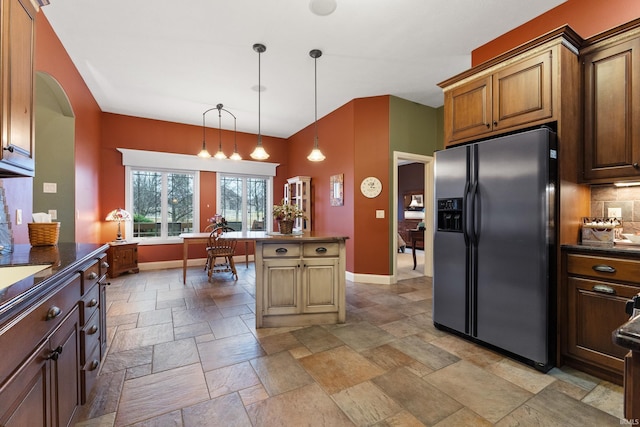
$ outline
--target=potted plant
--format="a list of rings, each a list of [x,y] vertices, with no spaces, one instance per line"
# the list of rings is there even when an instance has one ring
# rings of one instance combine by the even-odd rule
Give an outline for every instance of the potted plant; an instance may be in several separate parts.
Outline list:
[[[287,203],[283,199],[279,205],[273,205],[273,217],[278,223],[281,234],[291,234],[293,231],[293,226],[295,219],[300,218],[305,219],[306,217],[304,211],[296,205]]]

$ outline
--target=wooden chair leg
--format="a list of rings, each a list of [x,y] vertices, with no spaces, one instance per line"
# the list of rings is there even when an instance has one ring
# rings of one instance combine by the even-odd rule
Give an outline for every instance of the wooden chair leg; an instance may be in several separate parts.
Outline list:
[[[238,277],[233,256],[229,256],[228,259],[229,265],[232,271],[232,273],[236,280],[238,279]]]

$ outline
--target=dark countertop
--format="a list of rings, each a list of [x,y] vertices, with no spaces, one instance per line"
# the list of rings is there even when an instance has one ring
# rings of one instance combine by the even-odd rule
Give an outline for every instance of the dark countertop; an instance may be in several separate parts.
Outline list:
[[[107,249],[108,245],[98,244],[72,243],[60,243],[56,246],[33,247],[28,244],[22,244],[14,245],[13,252],[0,252],[0,274],[2,274],[2,267],[20,265],[48,264],[50,267],[34,275],[28,277],[0,290],[0,321],[15,309],[29,304],[48,292],[49,288],[57,283],[62,279],[77,273],[85,261],[96,257]]]
[[[592,253],[602,255],[627,256],[633,258],[640,257],[640,245],[616,244],[611,246],[603,245],[577,244],[572,244],[568,245],[563,245],[560,247],[564,250],[577,251],[585,253]]]
[[[635,351],[640,351],[640,315],[639,315],[632,318],[613,332],[613,339],[614,343],[622,347]]]

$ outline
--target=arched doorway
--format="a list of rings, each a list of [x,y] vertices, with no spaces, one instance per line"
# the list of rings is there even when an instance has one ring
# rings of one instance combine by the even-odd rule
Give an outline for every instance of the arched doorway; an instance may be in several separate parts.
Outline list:
[[[76,205],[75,200],[75,116],[68,98],[61,86],[51,75],[41,72],[36,72],[35,120],[35,175],[33,185],[33,212],[40,212],[51,213],[55,220],[60,222],[59,242],[75,242]]]

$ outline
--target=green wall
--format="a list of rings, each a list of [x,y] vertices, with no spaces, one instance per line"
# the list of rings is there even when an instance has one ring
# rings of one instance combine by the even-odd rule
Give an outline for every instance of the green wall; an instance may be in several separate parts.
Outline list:
[[[390,127],[389,144],[390,154],[398,151],[431,156],[435,150],[442,148],[443,144],[441,108],[436,109],[400,98],[391,96],[389,112],[390,116]]]

